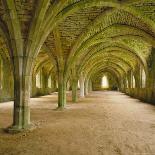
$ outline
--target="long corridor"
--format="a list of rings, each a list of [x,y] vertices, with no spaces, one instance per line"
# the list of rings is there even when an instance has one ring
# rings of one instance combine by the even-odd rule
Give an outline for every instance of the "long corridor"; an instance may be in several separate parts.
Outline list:
[[[64,111],[56,110],[57,104],[57,94],[55,93],[45,97],[31,99],[31,121],[36,128],[27,132],[11,135],[4,132],[3,129],[12,123],[12,109],[13,103],[11,102],[0,104],[0,125],[1,129],[0,134],[0,155],[155,155],[155,106],[145,103],[140,102],[139,100],[133,99],[121,93],[111,91],[100,92],[98,91],[90,93],[86,98],[81,99],[76,103],[71,103],[71,94],[67,93],[68,103]]]

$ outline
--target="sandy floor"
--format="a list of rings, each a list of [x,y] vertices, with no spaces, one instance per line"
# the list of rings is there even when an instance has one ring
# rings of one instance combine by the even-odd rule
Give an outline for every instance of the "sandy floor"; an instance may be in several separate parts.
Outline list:
[[[144,103],[117,92],[94,92],[84,99],[82,99],[76,104],[69,103],[64,111],[60,111],[52,110],[56,108],[57,94],[52,95],[39,98],[31,99],[31,120],[38,128],[29,132],[12,135],[4,133],[2,129],[0,131],[0,155],[155,155],[155,106]],[[12,102],[8,103],[0,104],[0,124],[1,128],[4,128],[11,124],[12,120],[11,114],[12,110]]]

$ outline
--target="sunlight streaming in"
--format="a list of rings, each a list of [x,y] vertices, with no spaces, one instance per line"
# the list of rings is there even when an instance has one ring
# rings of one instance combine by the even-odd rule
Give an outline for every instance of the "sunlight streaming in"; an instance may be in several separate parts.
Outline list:
[[[102,88],[109,88],[109,84],[107,76],[103,76],[102,79],[102,86],[101,84]]]

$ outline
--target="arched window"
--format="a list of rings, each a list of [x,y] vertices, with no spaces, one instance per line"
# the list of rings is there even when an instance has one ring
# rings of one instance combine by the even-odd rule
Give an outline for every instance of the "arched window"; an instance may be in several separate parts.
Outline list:
[[[103,76],[102,79],[101,87],[104,88],[109,88],[109,84],[107,76]]]
[[[52,80],[51,82],[51,76],[49,76],[48,81],[48,88],[51,88],[52,86],[52,82],[51,84]]]
[[[126,88],[129,88],[129,83],[127,77],[126,80]]]
[[[141,74],[142,82],[142,88],[145,88],[146,84],[146,75],[144,69],[142,69],[142,76]]]
[[[78,88],[80,88],[80,83],[78,79]]]
[[[58,81],[56,79],[56,88],[58,88]]]
[[[41,71],[39,71],[36,76],[36,86],[37,88],[41,88]]]
[[[135,78],[133,74],[132,79],[132,88],[135,88]]]

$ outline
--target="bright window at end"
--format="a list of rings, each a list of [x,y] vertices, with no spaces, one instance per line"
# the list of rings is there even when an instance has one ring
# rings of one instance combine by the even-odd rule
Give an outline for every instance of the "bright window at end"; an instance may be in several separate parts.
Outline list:
[[[102,88],[109,88],[109,84],[107,76],[103,76],[102,79],[102,86],[101,84]]]

